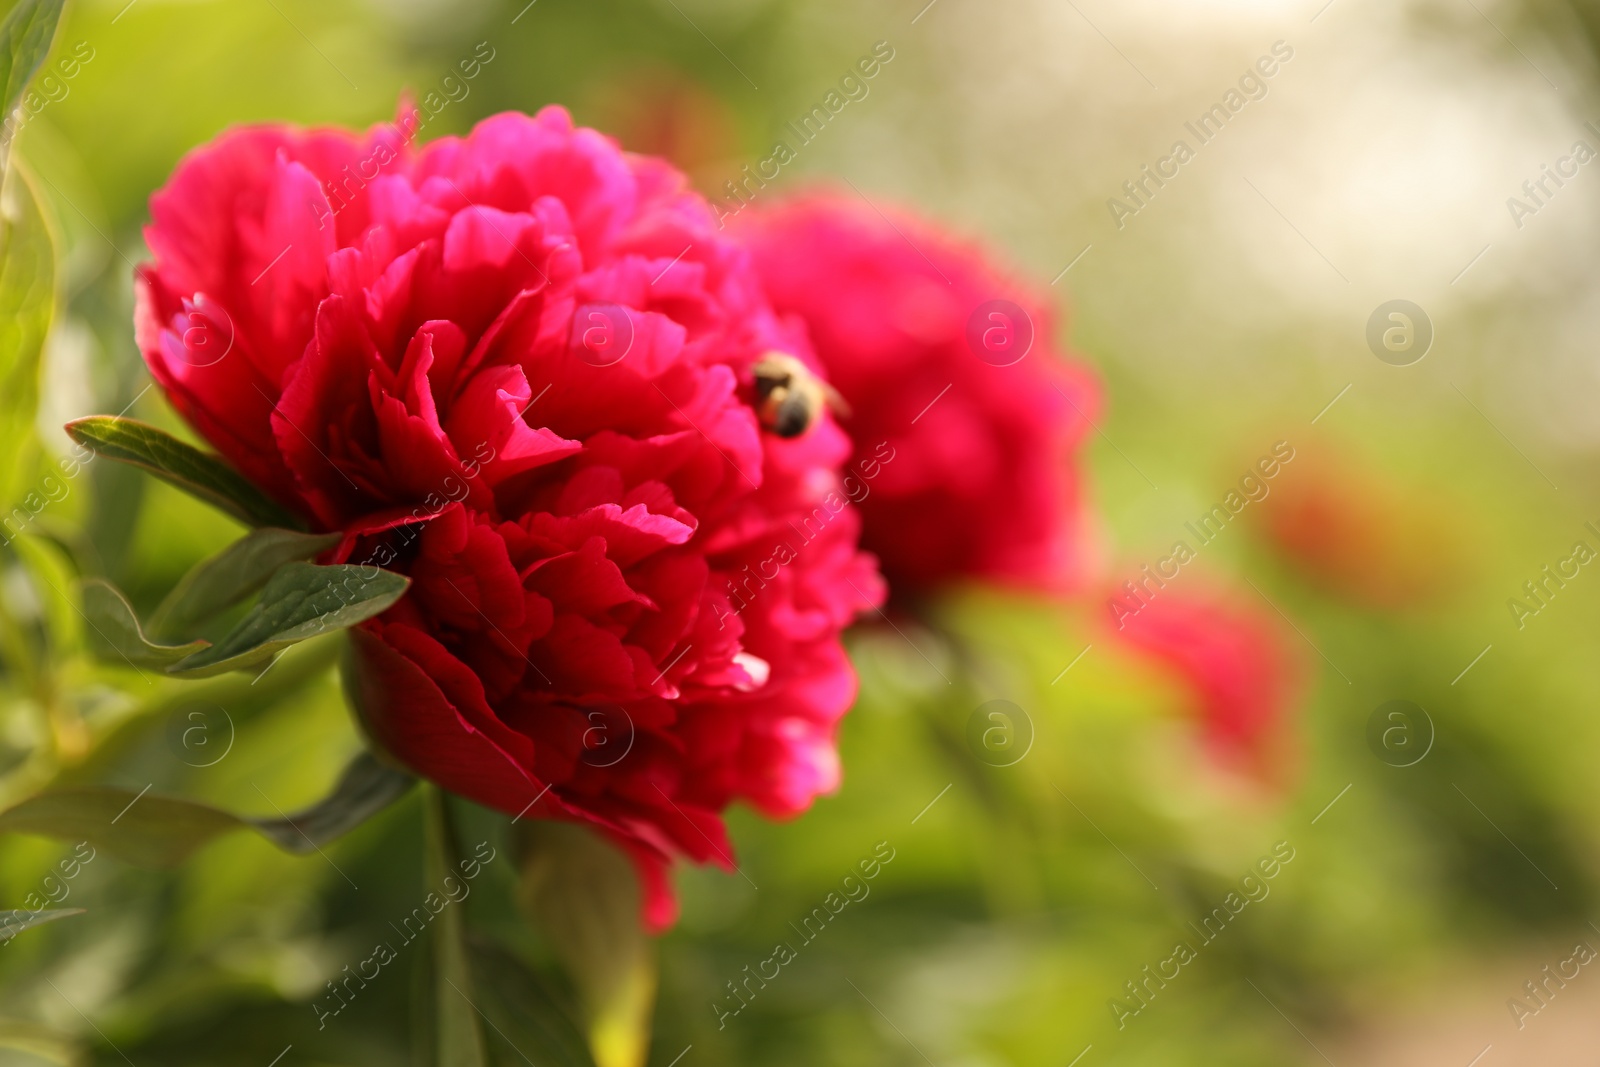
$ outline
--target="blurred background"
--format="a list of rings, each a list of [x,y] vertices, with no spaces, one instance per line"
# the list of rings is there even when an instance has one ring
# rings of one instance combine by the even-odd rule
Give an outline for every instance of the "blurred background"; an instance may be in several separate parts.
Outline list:
[[[1600,1028],[1600,669],[1600,577],[1573,560],[1576,542],[1600,545],[1600,279],[1600,5],[1578,0],[1006,0],[803,0],[74,0],[16,146],[38,177],[65,257],[63,303],[48,344],[36,439],[16,458],[17,480],[66,448],[65,419],[120,410],[172,426],[133,348],[131,279],[150,196],[184,152],[234,123],[272,119],[363,126],[391,119],[402,93],[448,99],[423,136],[460,132],[490,113],[562,103],[630,148],[669,155],[714,199],[882,41],[893,58],[759,197],[824,181],[989,238],[1057,300],[1069,346],[1104,378],[1109,405],[1087,452],[1099,564],[1107,585],[1138,576],[1281,440],[1296,451],[1262,500],[1199,552],[1181,580],[1223,589],[1282,627],[1306,683],[1269,766],[1247,774],[1211,758],[1182,685],[1099,639],[1104,597],[1058,603],[974,590],[940,604],[938,630],[861,628],[852,636],[864,690],[842,733],[845,787],[790,825],[732,814],[743,874],[681,870],[682,921],[664,941],[653,1065],[1437,1065],[1592,1064]],[[51,877],[86,914],[0,946],[0,1063],[250,1065],[371,1065],[409,1062],[409,960],[322,1030],[309,1004],[421,893],[420,806],[415,795],[327,850],[327,859],[287,857],[251,835],[222,839],[175,872],[143,872],[100,854],[63,884],[60,843],[0,838],[0,905],[18,908]],[[7,806],[39,785],[28,754],[48,742],[66,778],[182,793],[255,814],[316,800],[358,747],[327,648],[303,647],[253,687],[243,676],[171,692],[87,663],[67,590],[75,568],[106,574],[146,605],[239,529],[148,477],[95,463],[1,556],[0,597],[10,617],[0,738]],[[509,864],[491,865],[469,910],[505,968],[483,982],[496,1062],[542,1064],[576,1042],[559,1020],[512,1008],[517,982],[542,982],[548,1003],[568,996],[543,944],[511,910]],[[718,1025],[735,983],[866,860],[888,856],[875,880],[742,1010]],[[969,719],[993,698],[1022,709],[1033,745],[1002,767],[967,745]],[[1408,301],[1417,339],[1401,353],[1379,343],[1392,300]],[[1246,95],[1220,131],[1189,128],[1230,92]],[[472,80],[444,79],[485,44],[492,55]],[[29,703],[52,706],[51,738],[40,738]],[[214,748],[197,750],[182,730],[200,720]]]

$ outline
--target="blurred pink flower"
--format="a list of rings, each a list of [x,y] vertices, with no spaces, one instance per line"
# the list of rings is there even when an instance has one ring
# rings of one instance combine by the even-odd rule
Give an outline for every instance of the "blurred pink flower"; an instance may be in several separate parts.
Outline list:
[[[856,445],[846,484],[863,515],[863,546],[878,554],[893,599],[911,598],[957,579],[975,578],[1063,593],[1079,586],[1087,569],[1081,475],[1075,454],[1100,403],[1094,374],[1057,349],[1055,317],[1046,297],[996,264],[990,252],[899,210],[884,216],[858,198],[814,193],[741,213],[732,229],[748,244],[775,309],[804,323],[824,372],[848,405],[843,420]]]
[[[1137,614],[1107,615],[1109,636],[1182,684],[1207,746],[1222,764],[1271,780],[1283,778],[1287,719],[1303,694],[1303,672],[1280,622],[1265,611],[1213,593],[1197,597],[1166,589],[1147,601]]]

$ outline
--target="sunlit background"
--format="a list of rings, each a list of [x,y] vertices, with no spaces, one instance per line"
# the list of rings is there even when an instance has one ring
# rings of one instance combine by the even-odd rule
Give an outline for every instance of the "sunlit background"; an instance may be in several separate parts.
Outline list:
[[[1586,0],[1168,0],[895,0],[366,0],[76,0],[56,42],[55,87],[17,139],[50,204],[67,261],[64,308],[48,345],[39,439],[64,452],[66,418],[120,409],[174,427],[133,347],[131,278],[149,197],[184,152],[234,123],[272,119],[362,126],[391,119],[403,94],[449,98],[423,136],[462,132],[486,114],[558,103],[635,149],[670,155],[712,199],[758,161],[867,54],[893,57],[756,198],[758,202],[822,181],[879,206],[902,203],[995,243],[1057,300],[1068,345],[1103,377],[1109,402],[1088,450],[1099,582],[1111,586],[1158,557],[1280,440],[1297,456],[1177,581],[1223,589],[1282,624],[1307,681],[1286,745],[1266,774],[1240,775],[1209,758],[1176,683],[1097,641],[1104,596],[1062,603],[975,591],[942,604],[939,630],[864,626],[852,636],[864,690],[843,731],[844,788],[789,825],[733,814],[742,873],[680,871],[684,918],[665,941],[652,1064],[708,1065],[1436,1065],[1592,1064],[1600,1032],[1600,630],[1600,568],[1585,566],[1530,616],[1507,607],[1580,541],[1600,546],[1600,314],[1600,9]],[[100,856],[73,880],[70,902],[89,911],[0,948],[0,1063],[266,1065],[289,1042],[282,1067],[408,1063],[410,979],[403,963],[322,1032],[309,1004],[421,891],[415,797],[315,857],[291,859],[251,836],[221,840],[177,872],[151,874]],[[316,799],[359,745],[325,649],[299,651],[258,685],[229,680],[235,735],[225,759],[196,768],[158,724],[180,709],[129,684],[80,709],[97,748],[76,779],[166,789],[254,812]],[[99,464],[44,521],[64,550],[34,539],[28,565],[67,584],[66,551],[79,551],[146,603],[237,531],[229,521],[139,474]],[[889,854],[878,878],[738,1013],[720,1024],[716,1004],[864,859]],[[559,1020],[493,1006],[526,972],[482,977],[496,1063],[548,1063],[577,1040]],[[973,709],[995,697],[1025,709],[1036,739],[1014,766],[986,766],[962,741]],[[1369,741],[1369,719],[1388,700],[1413,701],[1432,719],[1427,755],[1402,768]],[[1368,344],[1369,318],[1394,299],[1414,303],[1433,338],[1421,361],[1398,367]],[[549,953],[511,911],[509,865],[489,866],[472,922],[536,961]],[[60,844],[13,836],[0,841],[0,895],[16,907],[63,854]],[[1271,856],[1269,887],[1209,942],[1195,928]],[[9,571],[0,594],[72,631],[70,612]],[[1203,145],[1188,128],[1233,90],[1248,101]],[[1136,200],[1126,191],[1182,139],[1195,152]],[[1181,940],[1197,951],[1170,982],[1143,984]],[[13,715],[0,740],[15,755],[36,741]],[[492,55],[472,80],[443,80],[472,55]]]

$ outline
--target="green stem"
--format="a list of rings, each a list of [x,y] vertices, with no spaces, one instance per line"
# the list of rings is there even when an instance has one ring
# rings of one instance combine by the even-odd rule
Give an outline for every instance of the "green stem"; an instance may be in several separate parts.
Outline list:
[[[476,1004],[473,1000],[470,966],[465,946],[465,918],[461,905],[446,903],[434,928],[434,1000],[437,1067],[486,1067],[488,1062]],[[456,875],[459,852],[444,793],[432,784],[425,784],[426,883],[430,893],[443,894],[446,877]]]

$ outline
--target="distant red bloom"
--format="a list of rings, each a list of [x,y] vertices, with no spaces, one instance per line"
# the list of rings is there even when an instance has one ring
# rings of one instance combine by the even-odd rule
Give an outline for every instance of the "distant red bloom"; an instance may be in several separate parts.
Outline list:
[[[956,579],[975,578],[1060,590],[1074,586],[1086,569],[1080,475],[1073,457],[1099,404],[1099,392],[1091,372],[1064,359],[1054,342],[1055,320],[1046,298],[995,264],[988,252],[900,211],[885,217],[858,198],[816,194],[740,213],[735,231],[747,242],[776,309],[803,322],[828,377],[849,405],[845,422],[857,447],[847,486],[863,512],[863,545],[878,554],[893,596],[912,596]]]
[[[628,150],[663,158],[695,178],[741,154],[736,117],[725,100],[692,78],[666,65],[632,64],[622,71],[607,71],[597,81],[592,104],[602,125]]]
[[[1166,589],[1151,598],[1135,613],[1111,614],[1110,634],[1117,640],[1167,673],[1183,685],[1206,742],[1221,763],[1271,778],[1288,714],[1301,696],[1302,673],[1280,623],[1264,611],[1213,595],[1197,597]]]
[[[1362,466],[1350,457],[1323,447],[1309,450],[1292,479],[1285,480],[1261,506],[1256,522],[1264,537],[1304,578],[1330,593],[1373,609],[1395,610],[1433,602],[1458,585],[1467,558],[1462,539],[1446,517],[1451,511],[1448,501],[1421,500],[1418,487],[1403,487],[1379,470]]]
[[[391,754],[444,787],[502,811],[590,823],[629,850],[646,882],[646,918],[659,929],[676,914],[664,870],[670,855],[733,864],[721,811],[738,798],[775,817],[797,813],[840,778],[834,733],[856,690],[839,632],[883,593],[840,479],[850,442],[825,414],[806,434],[782,440],[758,424],[751,367],[771,350],[810,359],[804,337],[773,316],[743,251],[719,234],[711,210],[665,162],[631,155],[554,107],[534,117],[506,113],[414,152],[394,126],[364,135],[266,126],[235,131],[192,153],[154,199],[147,239],[155,261],[139,271],[138,341],[152,372],[178,410],[240,470],[317,529],[346,533],[338,556],[409,573],[410,594],[355,634],[356,681],[368,730]]]

